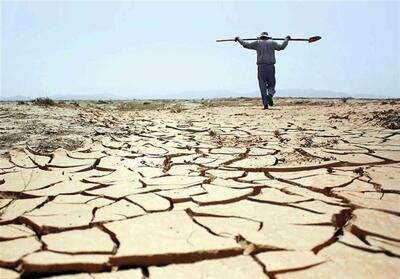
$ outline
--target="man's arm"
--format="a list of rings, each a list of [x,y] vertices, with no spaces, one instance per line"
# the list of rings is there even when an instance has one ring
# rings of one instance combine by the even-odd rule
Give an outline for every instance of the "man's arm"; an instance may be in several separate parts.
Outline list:
[[[244,41],[238,37],[237,38],[236,36],[235,41],[238,41],[243,47],[248,49],[252,49],[256,50],[258,46],[258,42],[256,41],[252,42],[248,42]]]
[[[286,48],[291,37],[290,36],[286,36],[286,37],[282,44],[280,44],[275,41],[274,42],[274,49],[278,51],[282,50]]]

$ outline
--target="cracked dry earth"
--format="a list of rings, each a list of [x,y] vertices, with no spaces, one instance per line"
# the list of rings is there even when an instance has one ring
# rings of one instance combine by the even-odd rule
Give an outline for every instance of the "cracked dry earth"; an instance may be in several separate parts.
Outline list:
[[[345,106],[343,110],[352,111],[351,117],[333,117],[342,108],[338,105],[311,107],[303,106],[279,107],[266,112],[257,107],[233,107],[186,110],[181,113],[165,111],[128,112],[88,111],[81,113],[81,120],[99,124],[112,121],[113,128],[130,126],[126,134],[104,136],[74,151],[59,149],[49,153],[39,152],[33,148],[12,149],[8,156],[0,159],[0,278],[316,278],[400,278],[400,131],[384,129],[363,120],[372,106]]]

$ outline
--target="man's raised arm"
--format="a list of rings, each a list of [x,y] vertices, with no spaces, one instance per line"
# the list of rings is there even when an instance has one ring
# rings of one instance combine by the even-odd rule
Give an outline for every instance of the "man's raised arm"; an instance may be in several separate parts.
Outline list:
[[[288,43],[291,38],[290,36],[286,36],[286,37],[282,44],[277,43],[279,42],[274,41],[274,49],[278,51],[285,49],[287,47]]]
[[[243,47],[248,49],[252,49],[256,50],[258,45],[258,42],[256,41],[252,42],[248,42],[244,41],[239,37],[237,37],[236,36],[235,41],[238,41]]]

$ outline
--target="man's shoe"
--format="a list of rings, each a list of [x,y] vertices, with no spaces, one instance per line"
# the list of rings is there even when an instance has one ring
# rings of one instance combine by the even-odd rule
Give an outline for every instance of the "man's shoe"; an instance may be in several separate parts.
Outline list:
[[[268,106],[264,106],[264,108],[262,109],[267,110],[268,108]]]
[[[272,96],[268,95],[267,94],[267,98],[269,106],[273,106],[274,105]]]

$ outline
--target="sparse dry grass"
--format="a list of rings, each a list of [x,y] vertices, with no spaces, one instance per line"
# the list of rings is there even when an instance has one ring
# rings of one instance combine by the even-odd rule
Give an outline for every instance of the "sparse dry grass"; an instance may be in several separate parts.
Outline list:
[[[117,106],[117,110],[124,111],[136,111],[151,110],[155,110],[166,109],[169,102],[170,101],[147,101],[137,100],[133,100],[131,101],[121,101]]]
[[[47,97],[40,97],[35,99],[31,102],[35,105],[42,106],[55,106],[56,104],[57,103],[53,100]]]
[[[301,106],[308,105],[313,106],[332,105],[338,102],[337,101],[336,99],[312,99],[292,98],[273,98],[278,101],[276,103],[280,106]]]
[[[379,125],[386,128],[391,129],[400,129],[400,109],[388,109],[390,110],[378,111],[373,112],[373,116],[369,118]]]
[[[305,135],[300,138],[301,145],[300,143],[301,148],[302,147],[311,147],[313,144],[314,143],[312,139],[312,136],[305,136]]]
[[[259,98],[252,98],[240,97],[238,98],[227,98],[213,99],[209,99],[201,100],[200,103],[203,107],[207,108],[218,107],[233,107],[231,106],[238,107],[254,106],[262,104]]]

